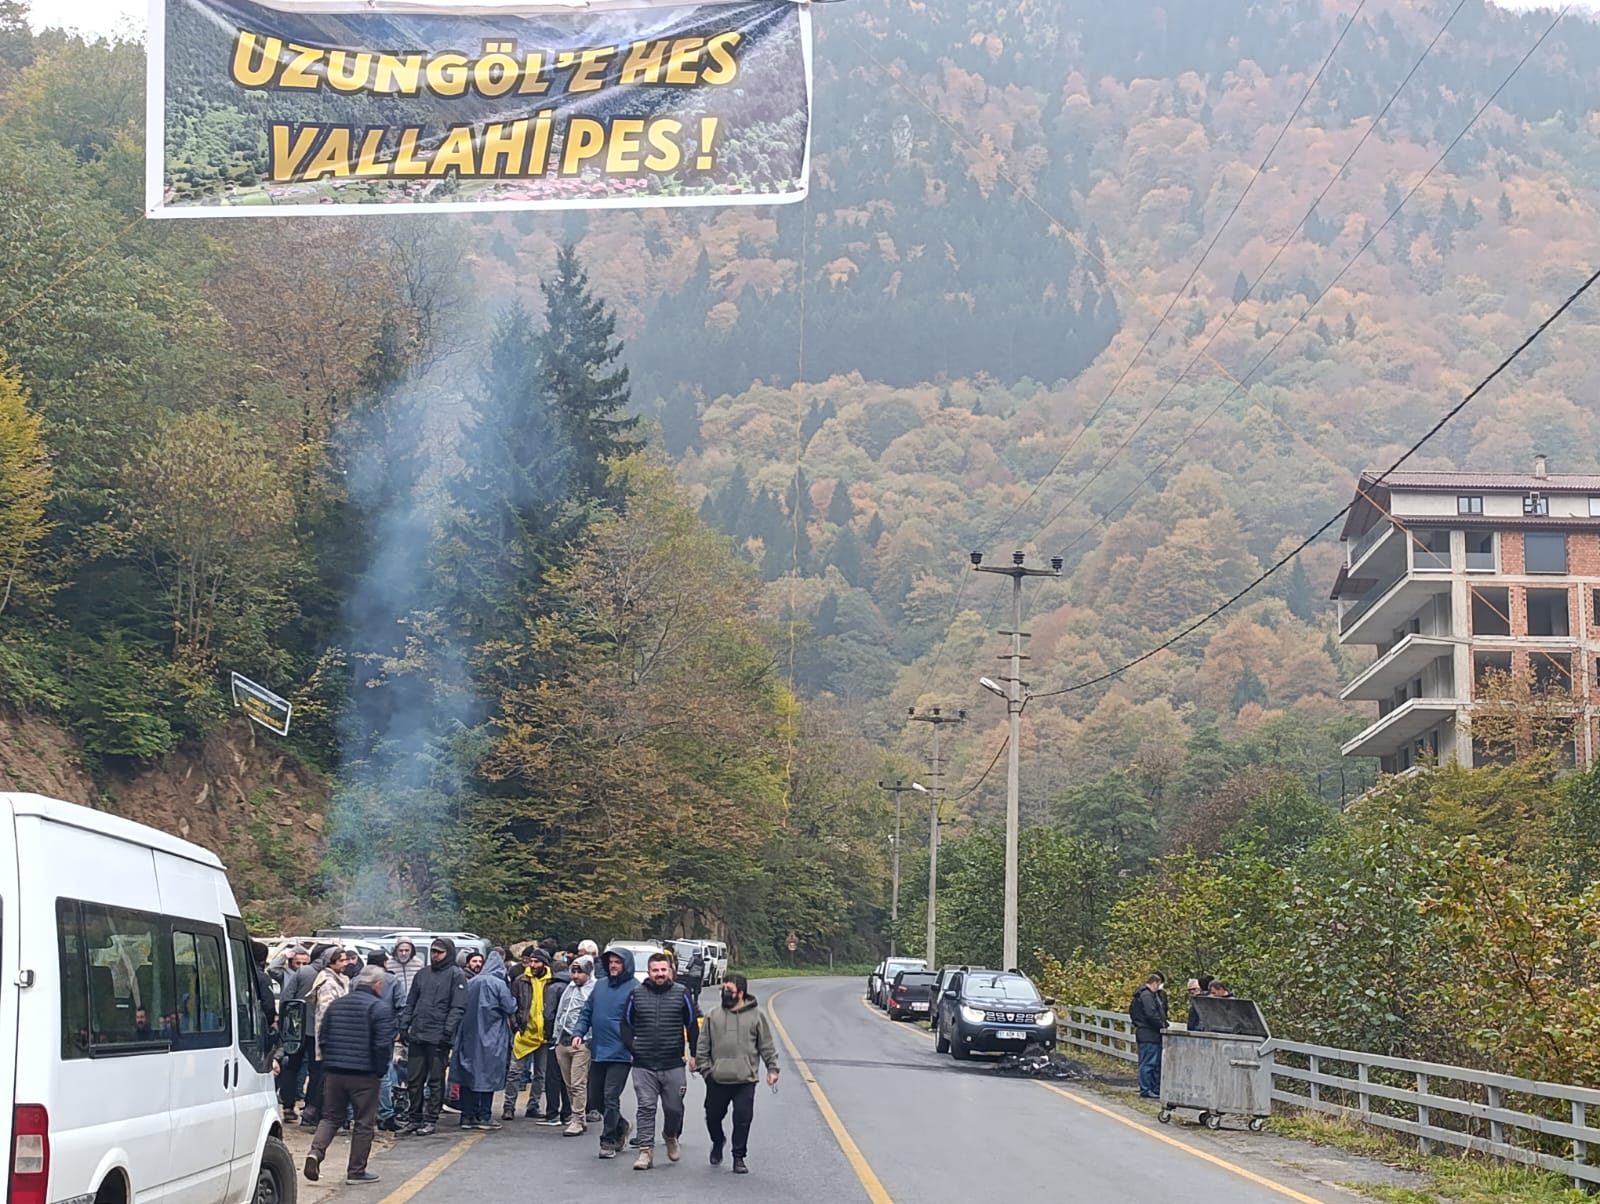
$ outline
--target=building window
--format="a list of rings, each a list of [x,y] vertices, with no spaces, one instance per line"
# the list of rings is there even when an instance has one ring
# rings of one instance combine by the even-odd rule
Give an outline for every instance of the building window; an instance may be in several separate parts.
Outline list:
[[[1526,590],[1527,612],[1527,634],[1531,637],[1565,637],[1571,634],[1568,591],[1564,589],[1531,589]]]
[[[1474,683],[1480,692],[1487,682],[1495,680],[1495,675],[1509,677],[1512,667],[1512,655],[1509,651],[1501,652],[1479,652],[1473,654]]]
[[[1461,494],[1458,498],[1458,514],[1464,514],[1479,515],[1483,513],[1483,499],[1481,495],[1468,496]]]
[[[1529,493],[1524,496],[1523,503],[1523,513],[1527,516],[1548,516],[1548,497],[1540,493]]]
[[[1450,549],[1450,532],[1446,530],[1417,530],[1412,533],[1413,566],[1416,571],[1428,571],[1449,570],[1451,566]]]
[[[1541,573],[1565,574],[1568,570],[1567,537],[1565,533],[1527,532],[1524,536],[1525,560],[1525,571],[1530,574]]]
[[[1490,572],[1497,570],[1495,532],[1480,530],[1467,530],[1465,534],[1466,558],[1467,571]]]
[[[1552,691],[1573,692],[1571,655],[1536,652],[1530,656],[1534,687],[1536,691],[1543,693]]]
[[[1471,620],[1472,634],[1476,636],[1507,636],[1511,635],[1509,613],[1509,590],[1505,588],[1473,588],[1471,592]]]
[[[1590,496],[1588,500],[1589,502],[1589,513],[1591,517],[1600,517],[1600,496]]]

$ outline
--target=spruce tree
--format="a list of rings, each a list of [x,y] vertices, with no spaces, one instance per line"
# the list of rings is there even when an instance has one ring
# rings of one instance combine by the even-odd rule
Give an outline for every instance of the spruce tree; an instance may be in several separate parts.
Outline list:
[[[460,451],[465,468],[450,481],[451,513],[443,545],[439,578],[450,583],[452,616],[470,646],[514,632],[554,552],[572,532],[565,529],[575,520],[559,518],[571,478],[569,453],[559,422],[542,388],[536,348],[538,340],[530,314],[515,301],[496,318],[477,389],[470,399],[476,419],[463,430]]]
[[[622,413],[630,402],[627,367],[617,364],[623,346],[615,336],[615,318],[603,301],[593,296],[573,245],[569,243],[560,248],[554,277],[541,282],[546,311],[546,329],[536,343],[537,371],[569,454],[566,477],[574,496],[620,503],[608,484],[608,461],[634,453],[643,445],[629,436],[639,419]]]
[[[1302,559],[1296,558],[1292,565],[1285,592],[1285,599],[1291,613],[1303,622],[1311,622],[1315,617],[1315,598],[1312,584]]]
[[[1460,218],[1461,229],[1470,231],[1478,225],[1481,219],[1473,200],[1469,197],[1461,211]]]
[[[1347,311],[1344,324],[1344,338],[1348,340],[1356,337],[1358,327],[1355,319],[1352,313]]]
[[[852,521],[855,513],[849,494],[848,488],[844,481],[837,481],[831,494],[826,518],[829,523],[842,528],[848,526]]]
[[[1502,223],[1507,223],[1512,219],[1514,212],[1508,193],[1503,190],[1499,198],[1497,207],[1499,216]]]
[[[686,386],[678,385],[663,402],[660,417],[664,447],[670,457],[679,459],[691,452],[704,450],[696,398]]]
[[[1237,275],[1232,290],[1232,302],[1236,305],[1241,304],[1250,295],[1250,284],[1241,270]]]
[[[869,521],[864,536],[864,540],[867,545],[875,548],[880,541],[884,532],[884,524],[880,512],[874,512]]]
[[[830,557],[833,565],[850,585],[859,586],[863,583],[865,564],[865,555],[861,540],[848,525],[841,530],[832,547]]]

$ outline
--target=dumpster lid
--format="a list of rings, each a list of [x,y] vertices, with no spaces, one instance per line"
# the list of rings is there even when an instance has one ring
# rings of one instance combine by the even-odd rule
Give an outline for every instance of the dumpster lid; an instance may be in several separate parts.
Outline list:
[[[1191,999],[1191,1006],[1195,1009],[1198,1022],[1192,1030],[1264,1039],[1271,1037],[1265,1021],[1255,1001],[1234,997],[1215,997],[1200,995]]]

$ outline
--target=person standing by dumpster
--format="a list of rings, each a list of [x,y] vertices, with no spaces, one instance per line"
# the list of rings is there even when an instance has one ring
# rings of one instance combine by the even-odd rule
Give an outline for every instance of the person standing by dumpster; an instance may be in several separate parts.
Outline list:
[[[1128,1012],[1134,1028],[1138,1054],[1139,1098],[1159,1099],[1163,1034],[1168,1022],[1168,1002],[1164,987],[1164,976],[1158,971],[1151,973],[1144,984],[1134,994]]]

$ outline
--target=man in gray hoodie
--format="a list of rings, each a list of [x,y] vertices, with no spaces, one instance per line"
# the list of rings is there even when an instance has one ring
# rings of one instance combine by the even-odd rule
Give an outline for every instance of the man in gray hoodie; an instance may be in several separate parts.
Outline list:
[[[710,1162],[714,1167],[722,1163],[725,1135],[722,1121],[731,1103],[733,1111],[732,1168],[735,1174],[747,1173],[746,1160],[756,1089],[762,1063],[766,1065],[768,1086],[776,1087],[779,1075],[778,1056],[771,1029],[755,998],[748,994],[748,982],[742,974],[728,974],[721,987],[721,1007],[705,1015],[699,1041],[698,1071],[704,1076],[706,1087],[705,1106],[708,1131],[711,1141]]]
[[[592,957],[581,955],[570,966],[570,981],[562,990],[550,1030],[557,1063],[571,1101],[571,1116],[562,1136],[581,1136],[586,1130],[587,1090],[591,1054],[588,1045],[574,1045],[573,1040],[585,1005],[594,989]]]

